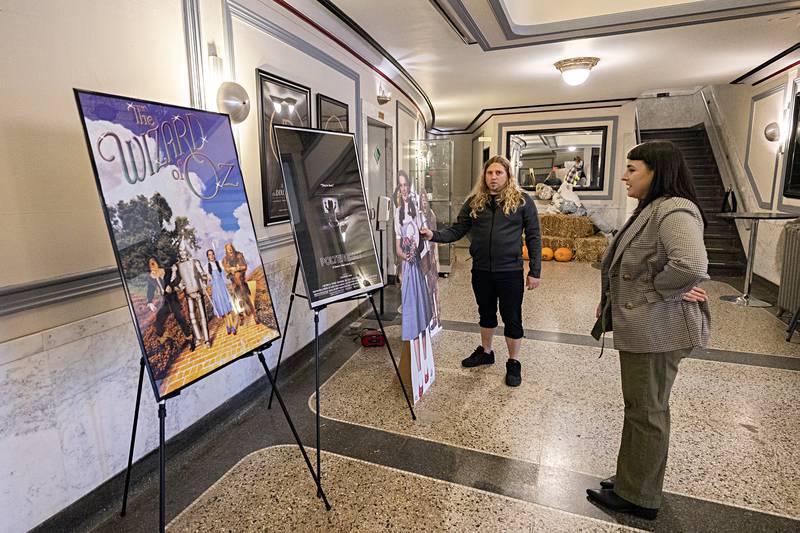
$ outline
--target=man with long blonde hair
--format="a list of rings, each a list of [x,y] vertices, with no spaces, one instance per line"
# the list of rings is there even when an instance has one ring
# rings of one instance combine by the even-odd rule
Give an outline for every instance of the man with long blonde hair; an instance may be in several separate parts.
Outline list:
[[[470,356],[461,362],[464,367],[473,367],[494,363],[492,341],[497,322],[498,301],[509,357],[506,366],[506,384],[515,387],[521,384],[521,365],[518,358],[524,330],[522,326],[522,302],[525,286],[530,290],[539,287],[541,267],[541,239],[537,212],[534,202],[519,186],[511,170],[509,161],[501,156],[494,156],[485,163],[482,174],[461,209],[455,223],[450,227],[435,231],[424,228],[419,231],[423,238],[442,243],[455,242],[468,233],[471,237],[470,254],[472,258],[472,286],[479,309],[481,336],[481,343]],[[523,231],[529,255],[529,270],[527,278],[523,278],[522,241]]]

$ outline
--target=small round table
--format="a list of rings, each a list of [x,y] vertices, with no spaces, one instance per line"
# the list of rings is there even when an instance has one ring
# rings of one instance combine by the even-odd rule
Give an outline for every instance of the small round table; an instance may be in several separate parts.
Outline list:
[[[757,238],[758,227],[760,220],[785,220],[799,218],[796,214],[765,212],[737,212],[733,213],[718,213],[717,217],[730,220],[741,219],[752,220],[748,250],[744,288],[742,296],[730,295],[720,296],[721,300],[736,305],[750,307],[770,307],[771,304],[751,297],[750,293]]]

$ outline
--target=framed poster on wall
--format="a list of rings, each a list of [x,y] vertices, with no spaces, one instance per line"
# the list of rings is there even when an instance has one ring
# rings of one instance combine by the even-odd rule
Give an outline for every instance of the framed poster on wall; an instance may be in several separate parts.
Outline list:
[[[317,92],[317,126],[319,129],[339,132],[349,132],[349,113],[347,104],[328,97]]]
[[[108,230],[140,346],[157,400],[162,400],[280,336],[278,325],[257,241],[228,115],[119,96],[74,90]]]
[[[383,285],[368,212],[365,192],[353,134],[283,126],[275,126],[275,135],[287,192],[290,215],[302,271],[307,289],[309,304],[313,309],[333,302],[380,289]]]
[[[311,90],[307,87],[266,72],[260,69],[256,69],[257,82],[259,93],[259,142],[261,158],[262,201],[265,226],[289,221],[289,214],[283,180],[272,128],[276,125],[285,125],[303,127],[311,127]]]

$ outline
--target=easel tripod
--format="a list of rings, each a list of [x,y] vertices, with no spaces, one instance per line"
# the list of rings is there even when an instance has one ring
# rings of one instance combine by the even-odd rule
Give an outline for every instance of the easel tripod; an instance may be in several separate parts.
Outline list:
[[[269,349],[271,342],[241,357],[257,356],[271,384],[271,398],[273,393],[277,398],[284,415],[302,454],[311,475],[317,487],[317,495],[323,500],[326,510],[330,510],[331,507],[321,486],[320,480],[314,471],[313,467],[283,400],[276,386],[276,382],[269,370],[264,356],[263,351]],[[159,428],[159,531],[164,532],[166,525],[166,450],[165,437],[166,401],[178,395],[177,393],[164,396],[158,404]],[[121,514],[124,518],[126,514],[131,472],[143,384],[145,365],[145,359],[141,358],[136,402],[135,407],[128,461],[126,472]],[[319,439],[317,445],[319,449]],[[319,463],[319,453],[317,458]]]
[[[315,375],[316,429],[317,466],[315,479],[318,484],[318,490],[321,491],[320,414],[320,394],[319,371],[320,366],[319,331],[319,313],[327,307],[326,305],[311,308],[314,314],[314,341]],[[378,324],[385,340],[385,344],[392,362],[411,415],[412,420],[416,420],[416,416],[390,345],[379,313],[374,300],[374,295],[379,289],[367,293],[339,300],[335,303],[360,300],[364,298],[369,299]],[[272,389],[267,409],[271,409],[273,393],[277,396],[278,392],[274,384],[277,379],[285,343],[286,335],[295,297],[309,300],[308,295],[297,294],[297,286],[300,267],[299,262],[296,266],[288,310],[283,330],[284,335],[281,341]]]

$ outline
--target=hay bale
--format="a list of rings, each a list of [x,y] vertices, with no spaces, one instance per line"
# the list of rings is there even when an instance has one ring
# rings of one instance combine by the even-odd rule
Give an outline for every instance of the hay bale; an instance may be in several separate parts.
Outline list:
[[[584,262],[593,262],[600,261],[609,243],[606,237],[602,235],[595,236],[575,238],[576,260]]]
[[[541,232],[544,235],[575,238],[580,237],[588,237],[593,235],[597,232],[595,227],[587,216],[578,216],[559,213],[557,214],[543,214],[539,216]]]
[[[575,239],[568,237],[562,237],[547,235],[541,235],[542,241],[542,246],[551,248],[552,250],[556,250],[559,248],[567,248],[574,251],[575,245]]]

